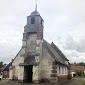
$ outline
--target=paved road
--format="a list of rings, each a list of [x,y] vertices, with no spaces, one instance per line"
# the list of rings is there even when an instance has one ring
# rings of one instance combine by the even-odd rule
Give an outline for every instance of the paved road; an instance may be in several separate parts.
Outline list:
[[[85,81],[85,78],[78,79],[76,78],[77,79],[72,79],[72,80],[61,83],[55,84],[50,84],[46,83],[36,84],[24,83],[20,83],[13,81],[4,80],[0,81],[0,84],[4,84],[15,85],[78,85],[83,81]]]

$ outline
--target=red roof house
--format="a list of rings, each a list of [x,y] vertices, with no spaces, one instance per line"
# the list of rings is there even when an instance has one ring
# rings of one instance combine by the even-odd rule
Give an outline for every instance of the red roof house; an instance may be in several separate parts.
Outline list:
[[[76,72],[77,70],[82,71],[83,71],[85,75],[85,70],[85,66],[71,66],[71,70],[72,78],[73,76]]]
[[[85,66],[71,66],[71,70],[78,70],[85,71]]]

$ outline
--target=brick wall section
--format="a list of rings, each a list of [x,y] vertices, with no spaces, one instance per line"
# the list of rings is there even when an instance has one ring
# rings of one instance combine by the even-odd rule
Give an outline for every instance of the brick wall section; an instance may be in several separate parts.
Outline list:
[[[50,75],[51,78],[50,83],[57,83],[57,65],[55,61],[53,61],[52,65],[51,76]]]
[[[58,80],[58,82],[62,82],[68,80],[68,75],[63,75],[61,76],[57,76]]]
[[[54,60],[52,67],[51,73],[52,71],[52,73],[50,77],[57,77],[57,65],[55,61]]]
[[[57,70],[52,70],[52,73],[57,73]]]

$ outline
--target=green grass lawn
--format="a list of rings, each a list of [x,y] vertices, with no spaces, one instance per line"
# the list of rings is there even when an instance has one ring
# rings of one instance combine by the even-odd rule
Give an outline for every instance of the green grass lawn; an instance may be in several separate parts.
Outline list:
[[[74,76],[76,77],[72,77],[75,78],[85,78],[85,76]]]
[[[0,84],[1,85],[10,85],[8,84]]]
[[[85,81],[84,81],[79,85],[85,85]]]

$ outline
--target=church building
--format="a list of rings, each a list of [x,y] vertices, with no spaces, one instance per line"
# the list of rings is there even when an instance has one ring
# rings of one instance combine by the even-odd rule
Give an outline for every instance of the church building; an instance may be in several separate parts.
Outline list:
[[[45,39],[44,41],[43,34],[43,30],[44,26],[43,25],[44,21],[42,17],[40,15],[37,10],[37,6],[35,10],[35,11],[32,12],[27,18],[27,23],[24,28],[23,39],[23,41],[22,46],[20,50],[16,56],[13,60],[12,62],[12,66],[10,68],[9,75],[9,79],[12,80],[18,80],[20,82],[26,82],[37,83],[44,82],[55,83],[59,82],[64,81],[71,78],[70,75],[70,65],[69,61],[66,57],[61,51],[53,42],[50,45]]]

